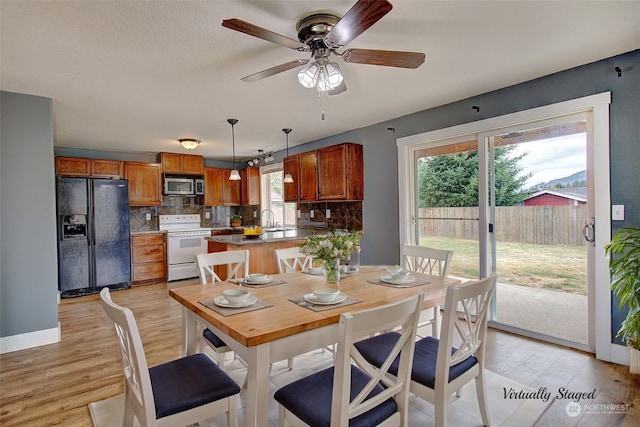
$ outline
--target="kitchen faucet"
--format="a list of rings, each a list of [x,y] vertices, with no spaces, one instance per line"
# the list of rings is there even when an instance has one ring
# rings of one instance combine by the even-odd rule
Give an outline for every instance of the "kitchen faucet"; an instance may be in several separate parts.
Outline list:
[[[274,223],[275,217],[274,212],[270,209],[265,209],[261,211],[260,216],[260,224],[262,227],[263,223],[263,214],[268,213],[272,214],[271,215],[271,222],[268,221],[268,217],[267,220],[266,227],[272,227]]]

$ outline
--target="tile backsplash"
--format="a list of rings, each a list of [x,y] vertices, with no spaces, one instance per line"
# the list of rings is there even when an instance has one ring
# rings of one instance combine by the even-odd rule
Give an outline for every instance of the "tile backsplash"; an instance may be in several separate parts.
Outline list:
[[[130,225],[131,231],[158,231],[158,215],[179,214],[200,214],[202,220],[201,227],[230,227],[229,217],[234,214],[239,214],[243,216],[243,225],[260,225],[260,205],[242,206],[217,206],[211,207],[202,205],[202,197],[189,197],[173,196],[163,198],[162,206],[138,207],[130,207]],[[362,201],[349,201],[347,202],[328,202],[298,203],[296,208],[299,212],[297,219],[297,227],[308,229],[339,229],[362,230]],[[151,214],[151,219],[146,221],[146,214]],[[210,218],[205,218],[208,211]],[[327,210],[329,210],[329,215],[327,218]],[[313,217],[310,215],[313,210]]]

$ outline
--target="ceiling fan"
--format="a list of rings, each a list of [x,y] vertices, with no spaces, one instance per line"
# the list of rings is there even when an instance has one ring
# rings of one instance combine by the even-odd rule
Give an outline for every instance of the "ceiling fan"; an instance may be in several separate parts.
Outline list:
[[[343,51],[338,51],[378,21],[392,9],[392,5],[386,0],[358,0],[342,18],[330,12],[313,12],[300,19],[297,24],[298,41],[239,19],[227,19],[222,21],[222,26],[298,51],[312,53],[308,59],[299,59],[275,66],[244,77],[240,80],[247,82],[254,82],[294,68],[304,66],[298,73],[298,80],[303,86],[333,95],[341,93],[347,89],[338,64],[331,61],[331,54],[341,58],[344,62],[415,69],[425,61],[425,53],[351,48]]]

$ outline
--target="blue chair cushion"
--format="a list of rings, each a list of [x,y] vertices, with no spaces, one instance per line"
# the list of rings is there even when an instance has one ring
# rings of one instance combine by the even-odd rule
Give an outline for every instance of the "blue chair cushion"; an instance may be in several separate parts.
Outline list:
[[[212,343],[214,347],[218,348],[226,346],[226,344],[216,335],[209,329],[205,328],[203,332],[203,335],[205,339]]]
[[[415,346],[413,363],[411,375],[411,380],[433,389],[435,385],[435,375],[439,340],[432,337],[426,337],[416,342]],[[354,345],[368,361],[375,366],[380,367],[400,336],[397,332],[390,332],[363,340]],[[466,359],[450,367],[449,382],[455,379],[475,365],[478,362],[475,356],[471,356]],[[389,371],[392,374],[396,376],[399,364],[399,358],[396,358]],[[452,354],[458,349],[452,348]]]
[[[331,367],[313,374],[291,383],[277,390],[274,395],[274,399],[310,426],[319,427],[330,427],[334,369]],[[376,426],[393,414],[398,411],[396,401],[391,398],[376,407],[350,420],[349,427],[363,427]],[[368,375],[356,367],[351,365],[351,379],[350,402],[370,379]],[[379,384],[368,396],[374,396],[385,389]]]
[[[239,393],[240,389],[237,383],[222,370],[206,355],[199,353],[150,368],[149,371],[154,398],[157,419],[190,409]]]

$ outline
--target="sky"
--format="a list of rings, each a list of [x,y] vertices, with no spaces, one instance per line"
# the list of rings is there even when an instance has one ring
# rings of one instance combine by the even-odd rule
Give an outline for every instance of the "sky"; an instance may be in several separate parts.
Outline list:
[[[528,188],[536,184],[550,181],[554,179],[562,178],[586,169],[586,133],[582,133],[542,140],[522,143],[518,144],[512,153],[516,157],[524,152],[528,154],[520,162],[524,173],[531,171],[533,174],[523,187]]]

